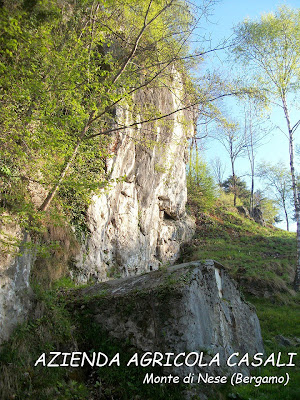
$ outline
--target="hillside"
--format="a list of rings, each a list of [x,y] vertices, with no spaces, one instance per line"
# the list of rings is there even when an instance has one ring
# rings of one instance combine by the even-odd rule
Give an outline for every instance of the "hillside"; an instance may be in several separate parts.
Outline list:
[[[271,297],[280,298],[291,292],[292,283],[294,278],[296,257],[296,234],[276,228],[272,225],[262,226],[251,219],[240,214],[237,209],[230,204],[230,199],[225,196],[217,201],[208,211],[203,212],[196,203],[189,200],[188,206],[196,222],[196,234],[191,244],[183,249],[182,260],[191,260],[212,258],[223,264],[233,278],[237,280],[245,294],[267,298]]]

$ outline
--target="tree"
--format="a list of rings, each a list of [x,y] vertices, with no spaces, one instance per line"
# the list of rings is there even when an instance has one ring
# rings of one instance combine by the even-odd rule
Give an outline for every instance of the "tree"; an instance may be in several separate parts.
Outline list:
[[[234,206],[236,206],[236,202],[238,194],[238,178],[236,174],[235,165],[237,158],[241,156],[245,153],[246,146],[245,137],[240,130],[238,124],[228,122],[223,120],[223,125],[220,129],[221,132],[214,137],[223,145],[227,152],[230,158],[231,169],[232,175],[231,177],[232,181],[232,186],[231,190],[234,196]]]
[[[254,100],[247,96],[243,111],[244,115],[244,122],[243,126],[244,130],[245,140],[246,153],[249,161],[250,167],[251,178],[250,201],[249,207],[250,215],[254,214],[253,213],[254,207],[254,193],[255,185],[256,163],[256,157],[257,149],[264,143],[262,143],[266,135],[266,129],[263,128],[263,124],[256,105]]]
[[[254,21],[246,20],[235,28],[235,50],[236,58],[244,63],[244,66],[250,67],[248,71],[254,73],[265,95],[282,110],[286,125],[286,134],[289,140],[290,169],[291,173],[294,207],[297,224],[297,264],[294,285],[295,289],[299,291],[300,279],[300,204],[297,185],[294,162],[294,136],[296,131],[300,124],[300,120],[292,121],[291,113],[292,95],[296,93],[299,88],[300,64],[300,9],[294,10],[284,6],[279,8],[275,13],[264,14],[259,21]]]
[[[248,188],[247,187],[246,182],[237,177],[230,176],[229,178],[222,183],[222,187],[224,188],[225,193],[233,193],[235,196],[235,201],[238,198],[242,201],[243,205],[249,208],[249,204],[250,192]]]
[[[265,162],[258,166],[258,176],[262,178],[267,184],[268,182],[268,187],[275,192],[275,199],[284,212],[287,227],[287,231],[289,231],[288,205],[292,199],[292,195],[291,176],[289,170],[283,166],[281,161],[274,165]]]
[[[215,178],[220,188],[221,186],[223,181],[226,168],[219,157],[217,157],[211,161],[211,164],[214,175]]]
[[[192,202],[197,204],[202,210],[206,210],[210,208],[216,199],[216,189],[214,181],[210,171],[207,165],[203,159],[199,156],[199,151],[197,147],[193,149],[191,148],[188,167],[187,170],[187,186],[189,197]]]

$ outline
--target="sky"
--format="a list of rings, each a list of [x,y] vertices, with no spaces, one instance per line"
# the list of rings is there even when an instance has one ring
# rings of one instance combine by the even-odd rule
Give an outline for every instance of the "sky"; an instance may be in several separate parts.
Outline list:
[[[212,47],[216,46],[225,39],[229,38],[232,34],[232,27],[247,18],[254,19],[260,18],[261,14],[276,10],[277,7],[284,4],[292,8],[300,8],[300,0],[277,1],[269,0],[221,0],[216,3],[212,10],[207,22],[202,21],[201,26],[202,29],[198,31],[199,35],[205,34],[207,38],[210,38]],[[289,158],[288,141],[280,129],[285,130],[285,121],[281,109],[273,109],[270,120],[274,129],[265,140],[266,144],[259,149],[257,155],[257,164],[263,160],[275,163],[279,162],[289,168]],[[209,162],[217,156],[226,164],[225,178],[231,174],[229,163],[229,158],[226,152],[218,142],[210,140],[203,142],[203,152],[205,159]],[[216,53],[212,53],[206,58],[204,66],[207,70],[218,70],[220,74],[228,75],[230,69],[226,61],[225,53],[221,51]],[[246,176],[250,170],[248,160],[246,158],[237,160],[237,174],[241,176]],[[234,114],[238,111],[233,104],[229,102],[228,109]],[[300,130],[295,137],[295,142],[300,145]],[[257,185],[255,189],[263,189],[263,184],[256,180]],[[286,229],[284,221],[276,226]],[[291,230],[296,231],[296,224],[291,224]],[[197,0],[196,3],[201,4],[201,0]],[[297,118],[296,112],[293,117]]]

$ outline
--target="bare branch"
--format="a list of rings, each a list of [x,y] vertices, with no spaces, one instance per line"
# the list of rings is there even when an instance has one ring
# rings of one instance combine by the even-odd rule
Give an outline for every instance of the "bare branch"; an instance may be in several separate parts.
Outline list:
[[[196,106],[203,103],[199,100],[195,102],[186,106],[178,108],[169,113],[161,115],[162,116],[152,117],[150,118],[139,122],[135,122],[127,125],[122,125],[118,127],[109,129],[99,132],[99,133],[84,137],[87,141],[88,140],[101,135],[107,135],[116,131],[118,131],[144,124],[161,120],[173,115],[181,111],[194,108]],[[225,97],[240,94],[240,92],[231,92],[233,93],[229,93],[221,94],[210,99],[202,100],[208,103],[213,102],[219,99],[221,99]]]

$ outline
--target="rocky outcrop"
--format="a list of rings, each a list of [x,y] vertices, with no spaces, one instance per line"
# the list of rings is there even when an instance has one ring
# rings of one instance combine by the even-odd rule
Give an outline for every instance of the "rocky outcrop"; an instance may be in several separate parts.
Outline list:
[[[263,346],[259,322],[253,307],[241,299],[236,283],[229,277],[221,265],[212,260],[208,260],[204,262],[199,261],[170,267],[163,271],[160,270],[137,277],[132,277],[100,283],[90,287],[72,292],[73,300],[79,307],[74,306],[79,312],[90,313],[90,321],[96,321],[99,325],[99,331],[106,331],[113,337],[132,345],[141,352],[171,352],[176,354],[194,352],[204,354],[204,358],[208,363],[215,354],[219,353],[220,359],[220,368],[217,368],[219,375],[226,362],[227,358],[235,352],[252,355],[259,352],[263,352]],[[185,375],[191,372],[198,372],[198,366],[192,367],[183,366],[173,371],[178,375]]]
[[[0,343],[8,338],[13,329],[19,323],[25,319],[31,306],[31,290],[29,284],[30,270],[33,263],[34,254],[26,249],[26,244],[29,240],[28,235],[23,235],[19,226],[13,223],[9,223],[1,227],[1,240],[10,243],[14,242],[18,238],[21,240],[20,247],[12,250],[11,245],[9,247],[3,246],[0,256]],[[13,256],[16,252],[19,256]]]
[[[239,213],[246,218],[250,218],[250,214],[247,208],[243,206],[238,206],[236,207]]]
[[[251,215],[255,222],[263,226],[265,226],[265,222],[264,220],[262,211],[260,207],[259,206],[255,206],[251,214]]]
[[[87,216],[90,235],[86,240],[73,272],[78,281],[84,282],[93,279],[102,281],[114,277],[128,276],[156,270],[163,263],[173,263],[178,258],[181,244],[189,240],[193,236],[194,222],[186,216],[185,207],[187,197],[186,186],[186,155],[187,137],[193,134],[192,114],[182,111],[173,115],[166,121],[143,125],[116,133],[112,141],[111,148],[113,158],[107,160],[107,168],[112,184],[99,195],[94,197]],[[161,113],[165,114],[183,105],[177,100],[181,97],[180,84],[174,73],[174,86],[173,91],[168,88],[153,89],[149,88],[136,95],[134,100],[136,105],[150,104]],[[130,112],[117,109],[118,119],[124,123],[130,120]],[[136,115],[136,119],[143,117]]]

